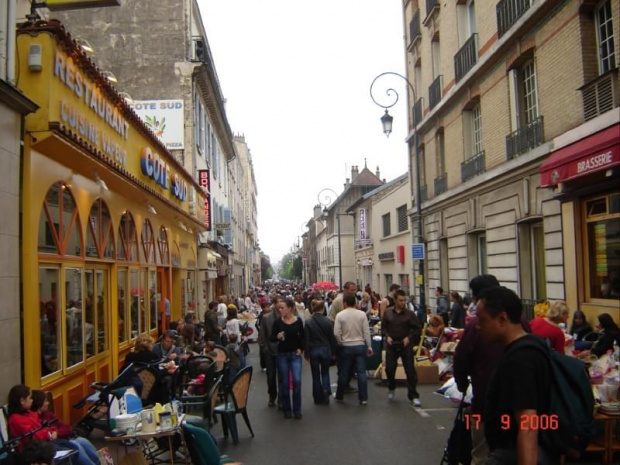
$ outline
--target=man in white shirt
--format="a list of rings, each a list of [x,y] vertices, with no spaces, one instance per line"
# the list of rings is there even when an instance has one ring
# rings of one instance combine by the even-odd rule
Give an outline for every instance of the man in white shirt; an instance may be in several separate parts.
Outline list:
[[[351,368],[354,363],[357,374],[358,386],[358,394],[360,405],[367,405],[368,401],[366,366],[366,358],[373,355],[369,326],[365,313],[355,309],[356,299],[354,294],[343,294],[343,310],[337,314],[335,321],[334,334],[340,346],[339,355],[342,361],[342,367],[338,375],[338,385],[335,397],[337,402],[342,402],[349,378]]]

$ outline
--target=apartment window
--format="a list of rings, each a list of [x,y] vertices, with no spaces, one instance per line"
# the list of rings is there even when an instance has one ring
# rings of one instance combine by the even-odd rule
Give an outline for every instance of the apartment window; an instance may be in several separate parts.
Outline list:
[[[385,279],[386,289],[385,293],[387,294],[391,285],[393,284],[393,275],[391,274],[386,274],[384,275]]]
[[[422,70],[421,65],[419,62],[414,68],[414,87],[416,95],[416,99],[420,98],[422,94]]]
[[[398,229],[398,232],[403,232],[407,230],[408,229],[407,212],[407,205],[403,205],[397,208]]]
[[[441,64],[440,47],[440,43],[438,39],[432,41],[432,49],[431,47],[432,55],[432,61],[433,79],[436,79],[441,73]]]
[[[444,133],[442,129],[436,133],[435,137],[436,151],[436,162],[437,176],[441,176],[445,171],[445,150]]]
[[[546,270],[544,236],[544,230],[542,221],[522,224],[518,228],[519,238],[520,292],[522,298],[536,300],[546,299]]]
[[[419,165],[420,163],[419,169],[420,173],[419,174],[420,185],[422,186],[426,186],[426,170],[425,165],[426,167],[425,158],[425,152],[424,147],[420,147],[419,150]]]
[[[596,19],[597,38],[599,53],[599,71],[602,74],[616,67],[614,42],[612,18],[611,0],[605,0],[596,11],[595,19]]]
[[[530,60],[523,66],[521,71],[522,77],[521,81],[522,91],[522,97],[523,111],[522,116],[526,125],[530,124],[536,120],[538,116],[538,109],[537,88],[536,75],[534,61]]]
[[[466,4],[460,5],[457,4],[458,26],[459,43],[461,47],[472,35],[476,33],[475,4],[474,0],[469,0]]]
[[[590,199],[585,202],[586,243],[585,248],[586,256],[584,261],[587,293],[587,297],[591,299],[608,299],[617,302],[620,297],[620,262],[617,257],[620,256],[620,243],[618,239],[620,235],[620,192],[613,192],[608,195]]]
[[[444,289],[450,288],[449,260],[448,251],[448,242],[446,238],[439,239],[439,252],[440,284]]]
[[[483,148],[482,139],[482,125],[480,105],[478,104],[473,108],[471,112],[472,126],[472,145],[473,151],[472,155],[482,152]]]
[[[410,282],[409,275],[407,274],[399,274],[399,283],[401,287],[401,288],[408,296],[410,293]]]
[[[383,232],[383,237],[387,237],[391,235],[391,217],[390,213],[388,213],[382,216]]]

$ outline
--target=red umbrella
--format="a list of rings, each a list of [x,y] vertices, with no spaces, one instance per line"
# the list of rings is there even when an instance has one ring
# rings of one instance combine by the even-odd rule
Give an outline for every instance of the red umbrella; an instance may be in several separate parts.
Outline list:
[[[337,288],[339,287],[332,282],[328,281],[323,281],[321,282],[316,283],[311,287],[315,290],[328,291],[335,290],[339,289]]]

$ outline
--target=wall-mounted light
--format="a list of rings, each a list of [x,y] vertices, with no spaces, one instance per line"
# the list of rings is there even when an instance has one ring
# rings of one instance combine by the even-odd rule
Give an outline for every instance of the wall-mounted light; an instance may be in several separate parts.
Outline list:
[[[157,215],[157,211],[156,210],[151,204],[147,202],[147,210],[152,214]]]
[[[94,49],[89,42],[85,39],[81,38],[76,38],[76,42],[78,46],[82,51],[87,53],[92,54],[94,53]]]
[[[116,77],[111,71],[105,70],[101,72],[102,76],[110,82],[113,83],[118,83],[118,79]]]
[[[34,72],[38,72],[42,70],[42,45],[38,44],[30,44],[28,52],[28,64],[29,70]]]
[[[133,102],[134,100],[130,94],[126,92],[119,92],[119,94],[125,101],[129,102]]]
[[[95,180],[96,184],[103,190],[105,191],[109,191],[109,189],[106,183],[101,179],[96,171],[93,171],[93,173]]]

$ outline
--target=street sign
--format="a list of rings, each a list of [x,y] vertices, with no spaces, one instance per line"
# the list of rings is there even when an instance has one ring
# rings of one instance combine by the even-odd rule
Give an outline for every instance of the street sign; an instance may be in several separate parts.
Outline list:
[[[417,244],[412,244],[411,248],[412,252],[412,259],[417,260],[424,260],[425,258],[425,247],[423,243],[415,243]]]

